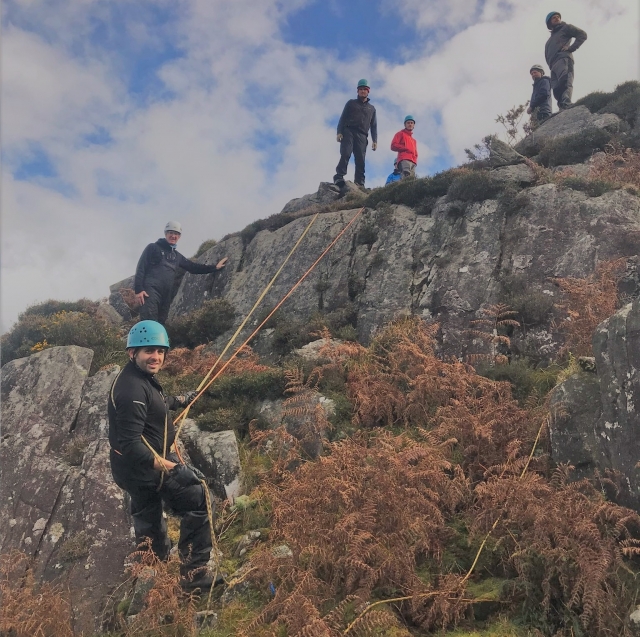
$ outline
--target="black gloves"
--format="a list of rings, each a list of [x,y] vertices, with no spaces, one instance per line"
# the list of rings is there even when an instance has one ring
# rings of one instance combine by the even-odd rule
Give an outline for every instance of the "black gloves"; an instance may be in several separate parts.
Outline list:
[[[179,488],[183,488],[200,484],[200,480],[204,478],[203,474],[198,470],[190,466],[182,464],[178,464],[168,472],[167,481],[167,486],[170,488],[175,485]]]

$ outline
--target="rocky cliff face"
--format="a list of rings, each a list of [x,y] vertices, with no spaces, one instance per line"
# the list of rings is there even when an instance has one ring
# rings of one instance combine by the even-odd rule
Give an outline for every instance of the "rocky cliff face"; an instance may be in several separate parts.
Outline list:
[[[123,578],[123,563],[133,544],[123,493],[112,481],[109,465],[109,446],[107,438],[106,397],[118,368],[87,377],[93,354],[92,350],[72,346],[51,348],[28,357],[10,362],[2,368],[2,418],[3,426],[0,460],[2,471],[2,497],[0,501],[0,551],[18,550],[32,557],[32,566],[38,578],[55,579],[68,588],[77,630],[90,634],[99,627],[107,596]]]
[[[552,418],[550,430],[553,456],[556,461],[572,464],[577,470],[577,477],[592,477],[597,470],[604,476],[607,471],[617,472],[622,481],[620,499],[630,506],[640,510],[640,444],[640,414],[636,408],[640,403],[640,301],[634,300],[600,325],[594,334],[593,343],[597,374],[583,372],[575,375],[554,389],[551,401]]]
[[[536,184],[537,175],[519,154],[508,148],[501,154],[497,145],[492,153],[492,179],[524,189],[510,205],[497,198],[468,203],[440,197],[429,215],[421,215],[407,206],[382,204],[365,212],[284,306],[283,312],[304,320],[317,311],[332,312],[349,306],[356,311],[358,338],[366,344],[379,326],[398,315],[410,313],[442,322],[445,351],[463,355],[468,344],[463,332],[469,320],[485,307],[505,300],[505,283],[516,279],[523,290],[556,301],[558,292],[552,277],[587,277],[600,261],[636,254],[640,233],[640,198],[624,190],[615,190],[595,197],[552,183]],[[210,264],[227,255],[230,263],[218,277],[185,275],[171,307],[171,317],[190,313],[211,297],[224,297],[236,308],[238,323],[249,310],[312,217],[303,215],[277,230],[260,230],[248,243],[241,233],[223,240],[199,259]],[[271,307],[285,294],[359,209],[322,213],[264,301],[263,308]],[[614,114],[593,115],[583,106],[556,115],[520,144],[520,151],[531,153],[545,141],[585,130],[616,129],[622,124]],[[537,321],[515,345],[522,352],[535,351],[551,355],[558,347],[543,321]],[[318,193],[288,202],[283,212],[309,215],[341,195],[328,184],[321,184]],[[116,289],[129,283],[128,279],[112,287],[112,302],[122,304]],[[570,167],[576,175],[588,172],[588,163]]]

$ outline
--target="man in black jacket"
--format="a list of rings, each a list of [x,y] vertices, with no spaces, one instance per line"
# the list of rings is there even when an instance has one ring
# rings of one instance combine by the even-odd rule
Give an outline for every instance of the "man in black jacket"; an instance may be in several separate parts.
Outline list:
[[[130,360],[113,382],[108,401],[110,461],[114,482],[130,494],[133,523],[137,543],[149,538],[152,549],[161,560],[167,559],[171,548],[163,513],[163,501],[181,520],[178,548],[182,563],[183,586],[188,589],[211,587],[212,579],[206,568],[212,547],[211,532],[207,512],[205,487],[192,469],[180,463],[178,457],[169,452],[175,440],[175,430],[168,410],[186,407],[195,398],[196,392],[190,392],[184,396],[166,397],[155,375],[163,366],[169,342],[165,327],[154,321],[140,321],[130,330],[127,341],[127,350]]]
[[[563,23],[560,12],[550,12],[546,18],[547,27],[551,33],[545,47],[545,55],[547,64],[551,70],[551,87],[560,109],[572,108],[571,100],[573,87],[574,69],[574,61],[572,53],[578,49],[587,39],[587,33],[571,24]]]
[[[370,90],[367,80],[361,79],[357,86],[357,99],[352,99],[347,102],[344,108],[337,127],[337,140],[340,144],[340,151],[341,157],[336,169],[336,173],[333,180],[336,185],[342,188],[345,183],[344,179],[350,158],[353,153],[355,162],[355,184],[364,188],[365,178],[365,156],[368,143],[368,134],[371,129],[372,143],[372,148],[375,152],[377,145],[377,123],[375,107],[370,103],[368,96]]]
[[[545,75],[545,71],[543,67],[539,65],[533,65],[530,70],[530,75],[534,81],[532,94],[527,113],[530,114],[535,114],[538,123],[540,123],[552,115],[552,101],[550,83],[550,78]]]
[[[204,274],[213,273],[225,266],[227,261],[226,257],[214,265],[199,264],[186,258],[176,250],[176,245],[181,236],[182,230],[180,223],[170,221],[165,227],[165,237],[147,246],[140,257],[136,270],[134,284],[135,298],[140,306],[140,317],[144,320],[154,320],[164,325],[168,316],[176,270],[178,266],[193,274]]]

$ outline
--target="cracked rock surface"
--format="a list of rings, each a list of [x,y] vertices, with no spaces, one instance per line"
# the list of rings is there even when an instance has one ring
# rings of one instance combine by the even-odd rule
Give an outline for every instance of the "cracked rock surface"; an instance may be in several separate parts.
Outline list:
[[[76,631],[91,634],[99,628],[106,598],[123,579],[124,559],[133,549],[129,519],[124,506],[123,492],[114,484],[109,467],[109,446],[106,437],[106,397],[110,386],[118,371],[116,367],[87,378],[94,352],[84,348],[70,346],[50,348],[26,358],[11,361],[2,368],[2,415],[3,427],[0,463],[3,496],[0,500],[0,515],[5,522],[0,527],[0,552],[19,550],[30,556],[36,577],[59,582],[69,591]]]
[[[591,274],[600,261],[636,254],[640,227],[640,199],[624,190],[610,191],[598,198],[550,183],[524,189],[520,210],[507,213],[496,199],[466,204],[460,215],[460,203],[439,199],[430,216],[418,215],[410,208],[400,205],[365,211],[284,305],[284,314],[304,321],[317,311],[330,312],[351,306],[356,308],[358,338],[366,344],[380,326],[399,315],[414,314],[441,322],[450,353],[463,354],[469,342],[463,331],[483,307],[504,301],[503,280],[514,275],[522,279],[524,286],[554,299],[559,294],[552,277],[583,277]],[[246,246],[238,235],[217,244],[199,259],[210,264],[227,255],[230,263],[217,278],[186,274],[172,303],[171,317],[194,311],[208,298],[224,297],[235,307],[238,324],[254,303],[308,223],[309,217],[302,217],[274,231],[262,230]],[[322,213],[260,307],[272,307],[294,284],[358,210]],[[216,346],[229,338],[225,333]]]

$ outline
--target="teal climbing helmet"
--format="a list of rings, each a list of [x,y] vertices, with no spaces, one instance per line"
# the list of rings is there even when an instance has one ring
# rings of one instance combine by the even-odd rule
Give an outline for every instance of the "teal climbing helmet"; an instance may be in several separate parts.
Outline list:
[[[357,88],[365,88],[370,89],[369,85],[366,79],[361,79],[358,81]]]
[[[163,325],[153,320],[143,320],[134,325],[128,333],[126,348],[149,347],[155,346],[168,348],[170,347],[168,335]]]
[[[549,22],[554,15],[558,15],[560,18],[561,16],[560,12],[556,11],[549,12],[545,19],[545,24],[546,22],[547,27],[549,27]]]
[[[404,123],[406,123],[408,121],[413,121],[415,125],[415,118],[411,115],[407,115],[404,119]]]

